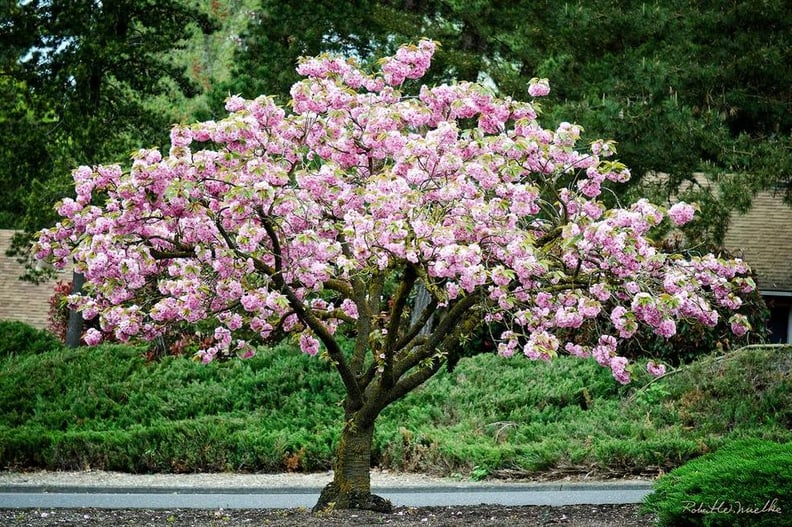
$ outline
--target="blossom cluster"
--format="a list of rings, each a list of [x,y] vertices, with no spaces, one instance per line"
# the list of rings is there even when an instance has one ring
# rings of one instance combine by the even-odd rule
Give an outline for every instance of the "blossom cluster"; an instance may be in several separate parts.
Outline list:
[[[533,104],[499,97],[474,82],[421,88],[415,97],[398,91],[406,79],[420,79],[429,66],[436,44],[423,40],[381,61],[380,72],[364,72],[353,61],[327,56],[304,60],[297,70],[306,78],[293,86],[290,112],[265,95],[250,101],[237,96],[228,98],[226,119],[173,127],[168,155],[152,149],[136,152],[129,171],[117,166],[80,167],[74,171],[76,197],[64,199],[57,209],[63,220],[41,234],[35,251],[61,267],[72,261],[88,281],[84,293],[68,299],[88,318],[99,317],[101,329],[121,340],[158,337],[172,324],[215,319],[214,345],[199,354],[205,362],[226,351],[250,356],[253,344],[239,335],[252,333],[265,340],[277,332],[293,333],[303,351],[313,356],[321,351],[316,323],[331,336],[342,324],[356,328],[360,314],[372,311],[352,294],[354,282],[415,268],[441,309],[449,309],[470,295],[480,294],[481,300],[469,308],[481,311],[485,320],[506,326],[497,350],[506,357],[518,350],[531,359],[549,359],[561,352],[594,359],[622,382],[629,380],[630,364],[618,354],[620,341],[633,338],[641,324],[665,338],[675,335],[680,319],[715,326],[719,308],[738,310],[742,295],[754,289],[746,264],[709,255],[692,258],[661,252],[651,233],[664,224],[673,229],[694,220],[695,206],[681,202],[667,209],[642,199],[626,207],[608,208],[600,198],[605,188],[629,180],[629,169],[610,159],[613,143],[598,141],[585,150],[575,149],[582,130],[574,124],[562,123],[554,130],[541,127]],[[547,79],[534,79],[528,90],[534,98],[549,94]],[[738,313],[728,323],[738,336],[750,327]],[[584,328],[597,330],[593,343],[579,338]],[[91,345],[102,340],[100,330],[85,335]],[[649,363],[651,373],[662,374],[663,366]]]

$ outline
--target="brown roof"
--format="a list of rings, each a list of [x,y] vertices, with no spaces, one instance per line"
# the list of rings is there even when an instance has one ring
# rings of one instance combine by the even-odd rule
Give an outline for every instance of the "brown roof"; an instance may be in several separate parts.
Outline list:
[[[750,208],[745,214],[733,213],[723,242],[726,249],[745,259],[757,273],[757,280],[760,291],[771,293],[776,292],[792,293],[792,207],[783,203],[783,191],[761,191],[753,197]],[[693,176],[697,184],[704,188],[717,193],[718,186],[703,173],[695,173]],[[653,185],[662,184],[668,176],[663,173],[650,173],[642,180],[643,184]],[[691,184],[685,181],[677,190],[677,194],[690,189]]]
[[[52,295],[55,283],[59,280],[71,280],[71,272],[62,272],[54,279],[38,285],[18,279],[24,273],[24,265],[17,262],[16,258],[5,256],[15,231],[9,230],[0,230],[0,320],[19,320],[41,329],[47,328],[48,320],[49,299]]]
[[[758,286],[760,290],[768,292],[792,292],[792,207],[784,204],[781,192],[764,191],[754,197],[750,210],[746,213],[732,216],[724,242],[725,247],[743,257],[758,274]]]

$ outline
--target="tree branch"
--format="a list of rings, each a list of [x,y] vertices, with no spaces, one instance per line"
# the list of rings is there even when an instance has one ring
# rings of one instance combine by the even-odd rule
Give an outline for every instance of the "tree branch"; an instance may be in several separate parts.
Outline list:
[[[149,246],[149,253],[153,259],[158,260],[163,260],[187,258],[192,258],[196,256],[194,251],[184,249],[164,250],[155,249]]]
[[[562,232],[562,226],[557,226],[539,238],[535,241],[536,247],[540,248],[545,246],[561,236]]]
[[[357,321],[351,317],[344,312],[340,309],[336,309],[328,311],[326,310],[317,312],[316,315],[320,320],[330,320],[334,319],[341,320],[347,323],[353,324]]]
[[[311,329],[327,348],[328,353],[340,375],[348,396],[348,402],[353,408],[362,404],[362,392],[355,376],[349,366],[339,345],[322,322],[302,301],[284,279],[282,272],[283,263],[280,242],[271,219],[259,211],[259,216],[271,243],[275,262],[275,267],[269,275],[280,292],[284,294],[298,318]],[[237,247],[231,246],[233,250],[238,251]],[[225,238],[228,243],[230,238]]]
[[[428,380],[460,349],[462,336],[471,333],[481,320],[478,313],[468,310],[463,313],[461,321],[454,325],[454,329],[443,338],[443,342],[438,346],[440,353],[431,358],[432,362],[430,367],[421,367],[416,371],[398,381],[387,393],[382,408],[401,398]]]
[[[412,266],[407,266],[404,271],[399,288],[393,298],[390,312],[390,316],[384,348],[385,357],[384,361],[383,382],[386,388],[391,386],[394,382],[393,373],[393,369],[394,355],[396,350],[394,346],[398,337],[402,317],[407,301],[416,281],[417,277],[415,270]]]
[[[426,325],[437,308],[438,303],[437,299],[433,298],[425,308],[418,319],[408,330],[395,345],[395,350],[402,350],[410,347],[416,337],[420,335],[421,331]]]
[[[371,328],[371,314],[367,300],[367,288],[365,283],[358,274],[353,274],[350,278],[350,282],[352,290],[349,296],[355,303],[358,309],[357,332],[358,336],[351,360],[350,365],[353,372],[359,378],[359,384],[363,376],[363,371],[367,346],[367,339],[362,338],[361,336],[370,334]],[[349,259],[354,259],[354,255],[343,233],[339,231],[338,238],[341,245],[342,253]]]
[[[367,283],[360,280],[361,284],[356,288],[356,302],[358,306],[358,331],[353,354],[351,361],[353,370],[358,377],[361,389],[365,389],[367,376],[363,373],[366,355],[371,351],[370,335],[376,328],[375,318],[379,316],[380,299],[384,285],[385,278],[383,273],[378,273],[370,277]]]
[[[477,288],[473,292],[462,298],[453,305],[445,316],[440,321],[437,326],[432,332],[427,341],[419,352],[405,354],[402,359],[395,364],[394,374],[397,379],[424,360],[433,356],[443,340],[450,334],[459,329],[459,325],[465,316],[481,299],[483,293],[481,288]]]
[[[338,279],[334,279],[330,278],[324,282],[324,286],[328,289],[335,291],[342,294],[346,298],[350,299],[354,299],[354,287],[350,286],[350,284],[342,280]]]

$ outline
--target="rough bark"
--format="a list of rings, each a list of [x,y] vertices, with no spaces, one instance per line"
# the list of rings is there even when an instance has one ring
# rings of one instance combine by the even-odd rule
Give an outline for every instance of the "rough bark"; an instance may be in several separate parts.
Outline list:
[[[83,325],[83,319],[82,314],[74,309],[70,309],[67,328],[66,343],[66,347],[79,347],[81,340]],[[80,273],[73,273],[72,290],[72,294],[77,294],[81,292],[84,281],[84,276]]]
[[[354,417],[347,420],[341,435],[334,464],[334,480],[324,488],[313,511],[316,512],[328,509],[354,509],[369,510],[379,512],[392,512],[392,502],[371,493],[370,476],[371,450],[374,428],[373,423],[361,426]]]

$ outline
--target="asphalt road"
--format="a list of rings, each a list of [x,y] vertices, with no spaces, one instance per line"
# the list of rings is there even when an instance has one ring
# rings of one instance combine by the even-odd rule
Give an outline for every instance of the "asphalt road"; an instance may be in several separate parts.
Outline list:
[[[0,508],[76,508],[147,509],[193,508],[198,509],[242,509],[312,507],[318,498],[321,487],[269,487],[261,488],[241,487],[237,488],[229,487],[214,488],[196,486],[167,488],[88,486],[30,486],[0,485]],[[650,482],[631,481],[622,483],[520,484],[511,485],[493,484],[461,485],[457,487],[446,485],[431,485],[420,487],[373,487],[373,492],[391,500],[396,506],[456,506],[490,504],[514,506],[527,505],[617,504],[638,503],[651,491]]]

